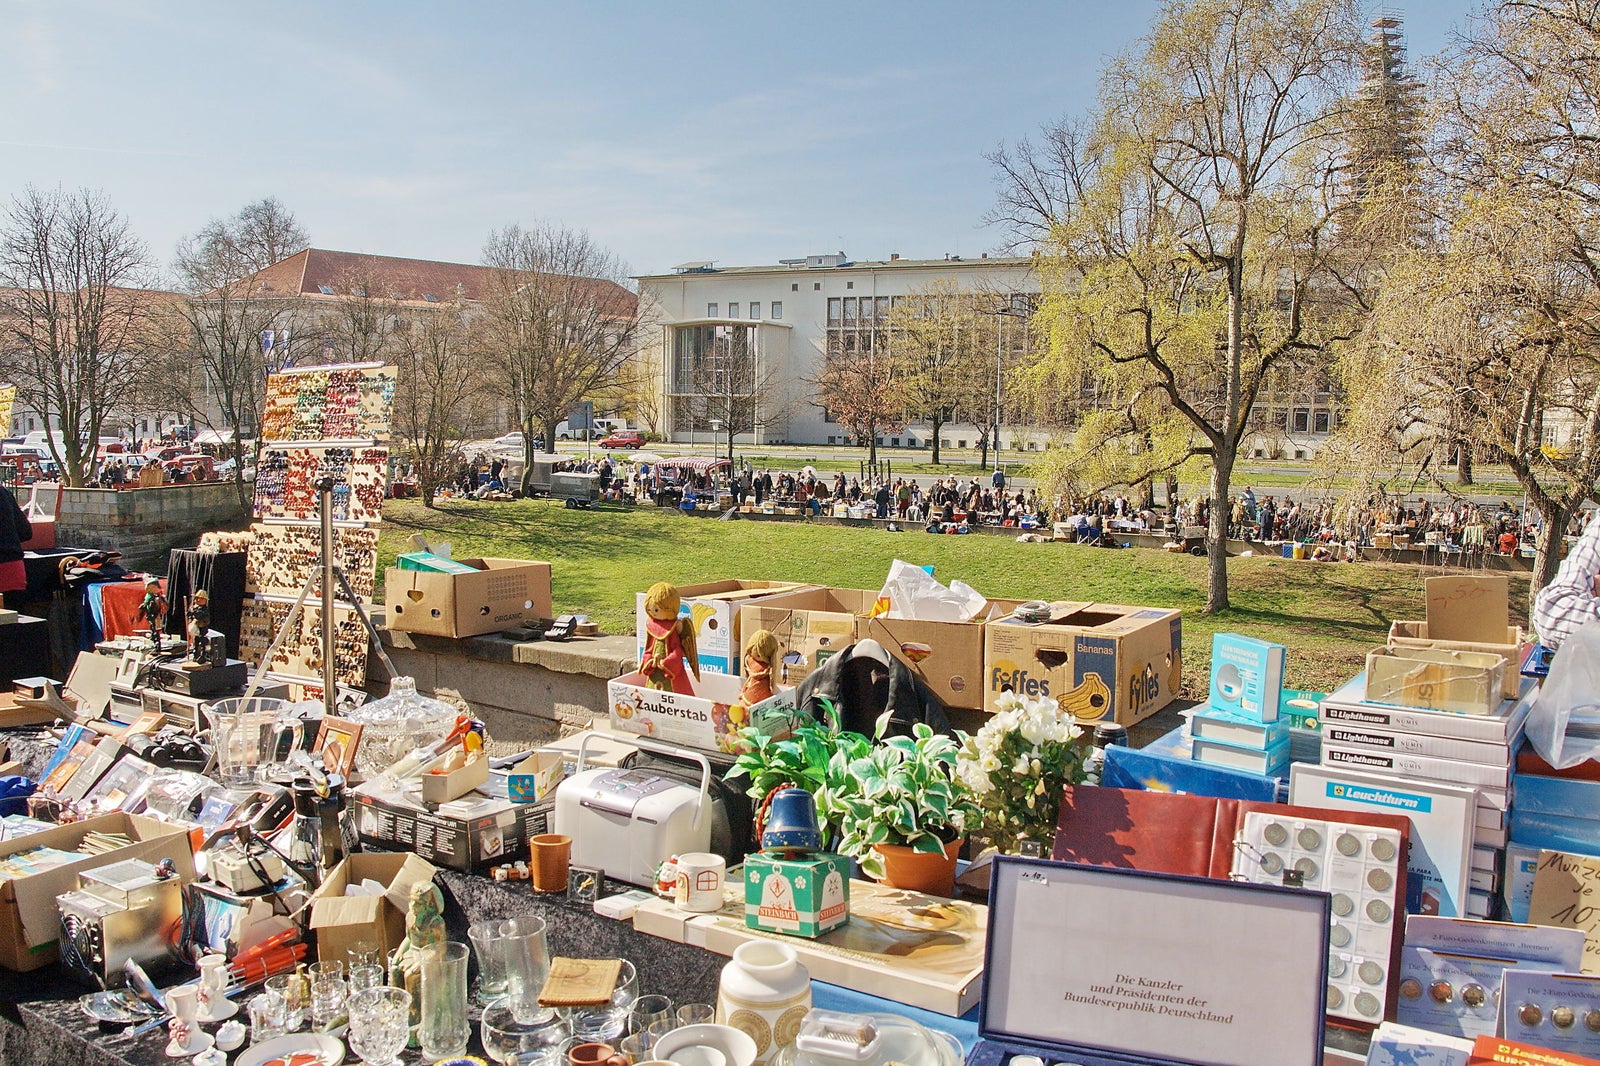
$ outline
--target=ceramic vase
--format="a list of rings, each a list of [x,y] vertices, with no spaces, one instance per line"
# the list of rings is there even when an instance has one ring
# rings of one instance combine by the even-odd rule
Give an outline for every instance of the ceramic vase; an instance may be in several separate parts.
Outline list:
[[[756,1066],[765,1066],[781,1048],[793,1045],[812,1000],[809,975],[791,946],[769,941],[754,941],[738,947],[721,975],[716,1010],[716,1023],[737,1027],[750,1036],[757,1046]]]

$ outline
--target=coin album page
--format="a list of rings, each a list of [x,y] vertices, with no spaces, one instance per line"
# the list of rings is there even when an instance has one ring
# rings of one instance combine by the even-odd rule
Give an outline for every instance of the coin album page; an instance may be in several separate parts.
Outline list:
[[[1373,1026],[1395,1014],[1391,1007],[1397,924],[1403,920],[1403,880],[1405,860],[1401,835],[1393,830],[1357,824],[1289,817],[1269,812],[1251,812],[1245,816],[1242,835],[1236,840],[1232,878],[1258,884],[1286,885],[1329,893],[1331,901],[1326,1009],[1329,1017]]]

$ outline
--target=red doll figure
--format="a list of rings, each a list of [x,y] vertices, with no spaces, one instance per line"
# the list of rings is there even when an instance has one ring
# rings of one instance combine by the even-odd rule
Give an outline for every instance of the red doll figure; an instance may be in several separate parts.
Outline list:
[[[743,662],[745,679],[741,691],[740,702],[746,707],[751,707],[775,694],[772,677],[779,649],[778,639],[771,631],[763,629],[754,632],[745,640]]]
[[[656,582],[645,593],[645,610],[647,617],[645,651],[638,670],[646,676],[648,688],[690,695],[695,694],[687,675],[691,669],[698,681],[700,675],[694,625],[691,619],[679,617],[681,597],[676,587],[666,582]]]

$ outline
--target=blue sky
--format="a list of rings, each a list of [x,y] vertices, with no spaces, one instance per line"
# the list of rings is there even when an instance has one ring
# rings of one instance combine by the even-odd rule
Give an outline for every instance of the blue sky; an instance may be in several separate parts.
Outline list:
[[[30,184],[101,188],[165,264],[180,237],[260,196],[279,196],[322,247],[474,263],[490,230],[547,219],[588,230],[638,274],[697,259],[742,265],[841,249],[857,259],[978,254],[999,239],[979,223],[994,194],[984,152],[1090,106],[1103,59],[1128,47],[1149,27],[1156,0],[1063,0],[752,3],[482,2],[204,3],[150,0],[11,0],[0,50],[0,200]],[[1440,49],[1469,6],[1465,0],[1391,0],[1385,9],[1403,15],[1414,60]]]

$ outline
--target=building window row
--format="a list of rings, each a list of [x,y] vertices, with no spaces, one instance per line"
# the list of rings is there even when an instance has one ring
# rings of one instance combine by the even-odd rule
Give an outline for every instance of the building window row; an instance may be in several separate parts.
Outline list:
[[[783,320],[783,301],[770,301],[768,316],[771,320]],[[750,301],[748,305],[748,319],[757,320],[762,318],[762,301]],[[727,304],[727,319],[741,319],[741,304],[737,300]],[[718,318],[720,306],[719,302],[708,302],[706,318]]]

